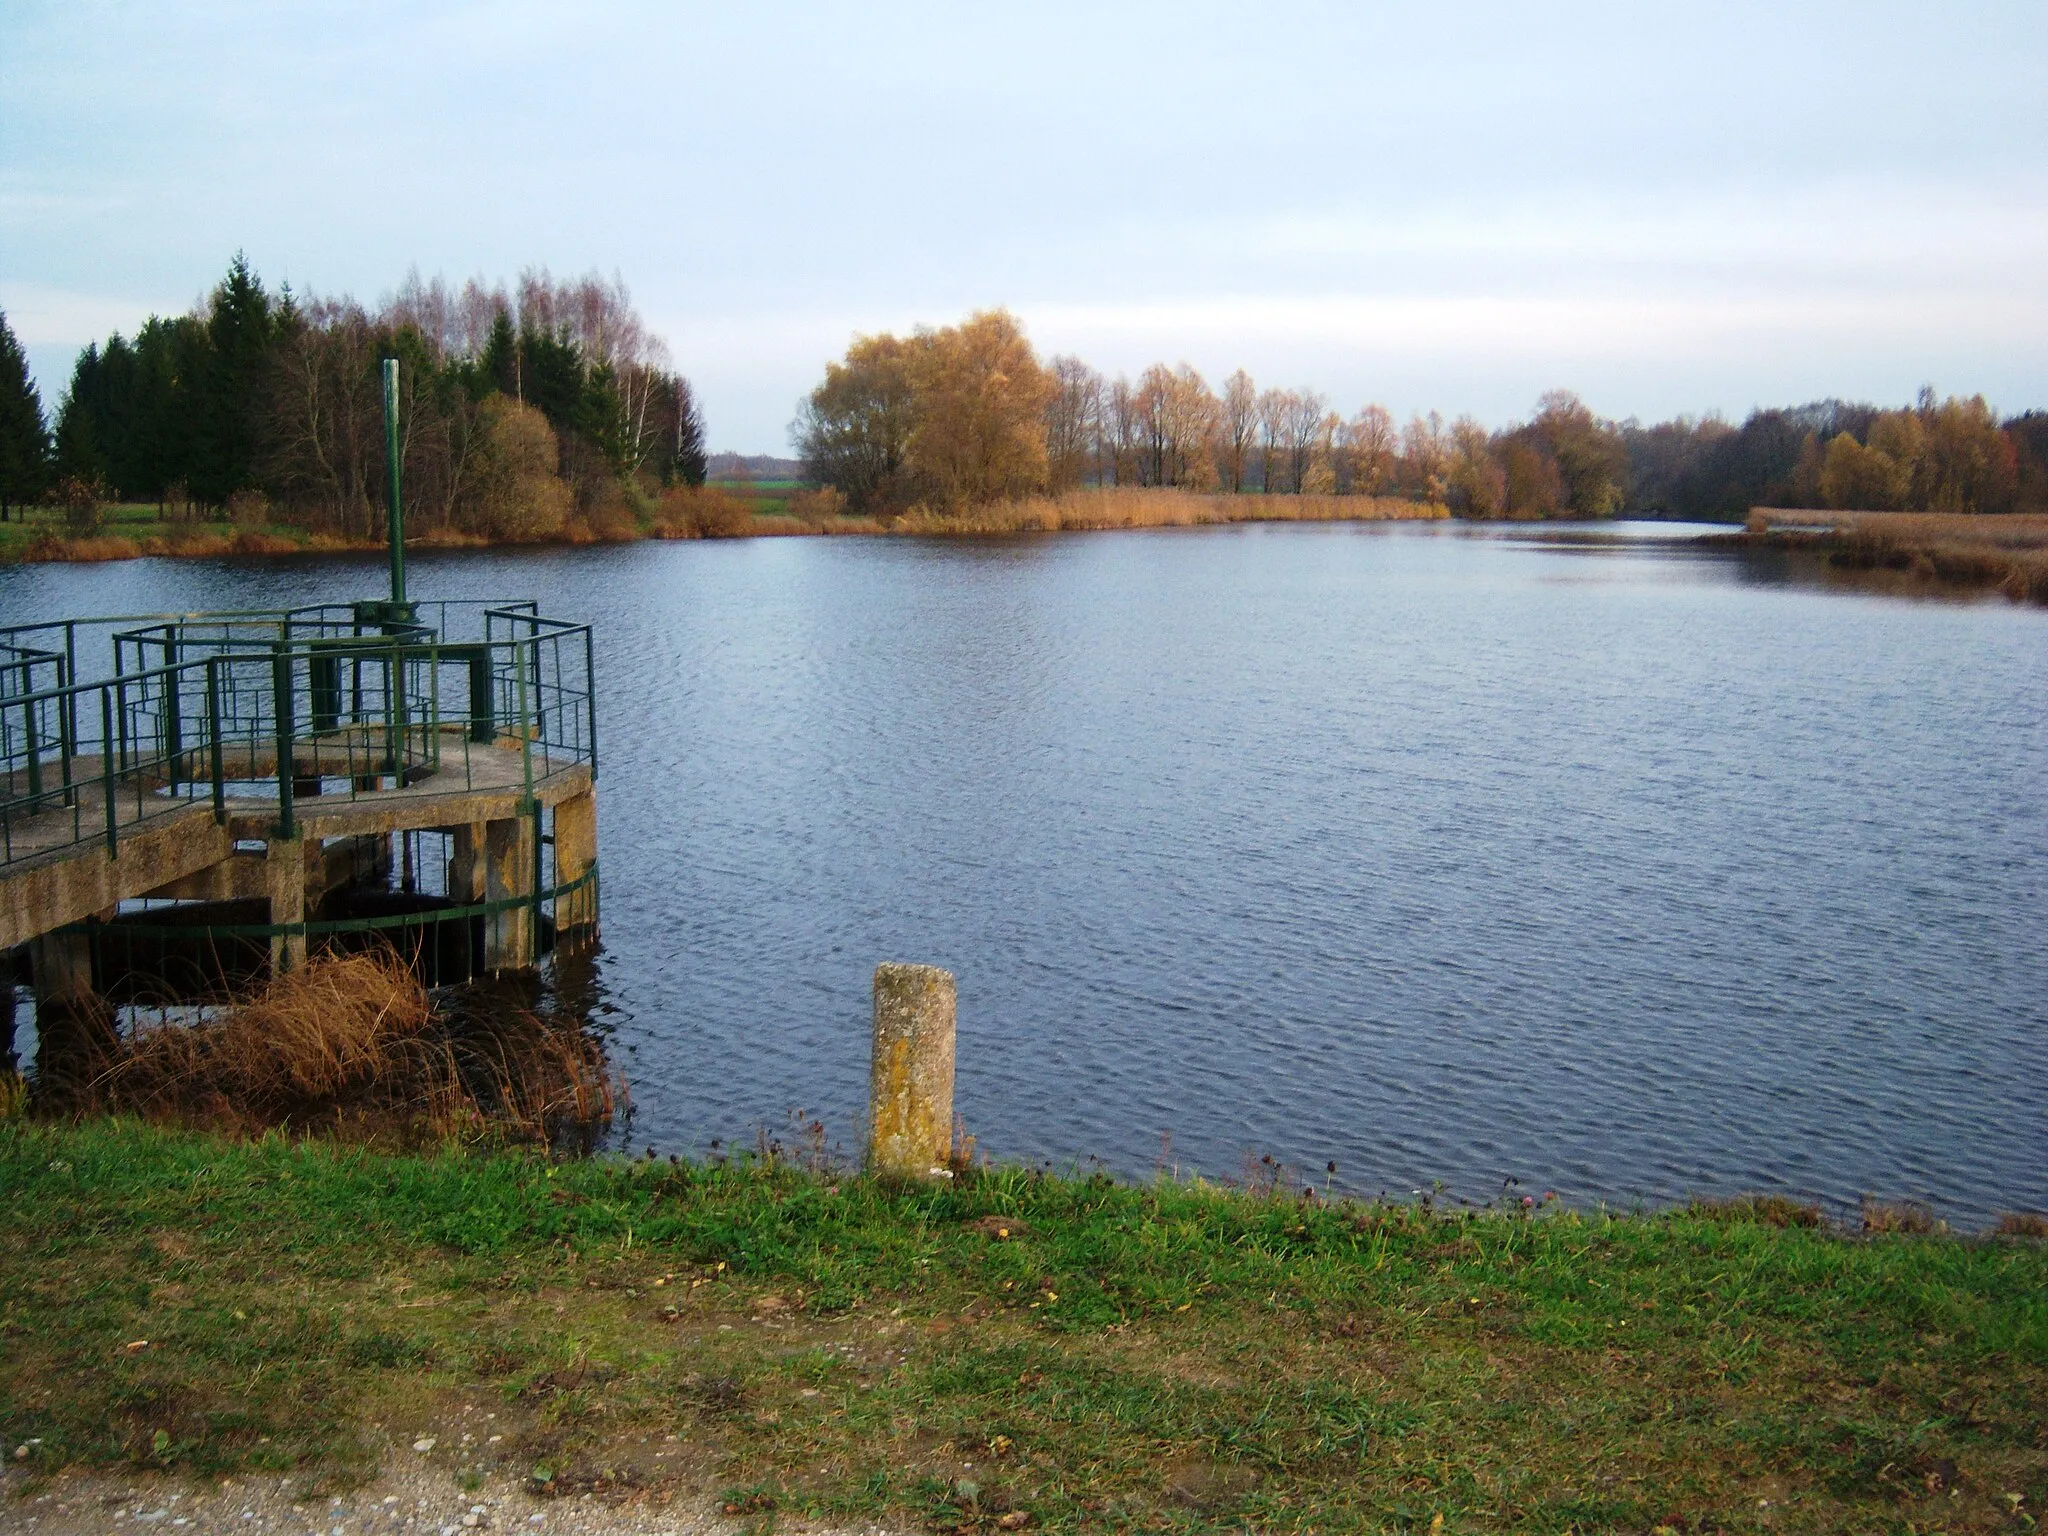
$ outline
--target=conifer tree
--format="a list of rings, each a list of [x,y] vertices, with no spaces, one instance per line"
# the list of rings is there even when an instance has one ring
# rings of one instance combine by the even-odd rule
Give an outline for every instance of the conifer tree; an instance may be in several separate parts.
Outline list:
[[[90,342],[76,359],[70,387],[60,404],[54,434],[55,473],[61,478],[73,478],[85,482],[102,482],[110,477],[105,447],[114,413],[106,396],[106,371],[98,345]]]
[[[234,492],[255,483],[259,425],[276,328],[272,302],[243,254],[238,252],[221,284],[213,291],[206,326],[207,342],[201,404],[190,483],[194,497],[220,505]]]
[[[26,355],[5,316],[0,311],[0,519],[7,517],[10,507],[34,502],[42,493],[46,484],[49,446],[47,426],[38,392],[30,375]]]
[[[701,486],[706,478],[708,465],[703,418],[692,387],[687,378],[677,375],[672,378],[673,396],[673,433],[670,447],[671,459],[666,471],[687,486]]]
[[[500,308],[493,320],[486,343],[478,360],[478,369],[486,389],[493,389],[516,400],[523,399],[520,374],[519,342],[508,313]]]

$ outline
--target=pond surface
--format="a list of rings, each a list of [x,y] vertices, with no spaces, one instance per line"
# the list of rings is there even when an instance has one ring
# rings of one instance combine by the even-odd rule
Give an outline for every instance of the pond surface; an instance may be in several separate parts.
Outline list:
[[[605,1016],[634,1095],[630,1145],[682,1151],[784,1129],[802,1107],[857,1151],[872,965],[887,958],[944,964],[960,977],[959,1111],[994,1156],[1234,1176],[1265,1154],[1354,1192],[1543,1193],[1622,1203],[1754,1190],[1926,1200],[1961,1222],[2048,1198],[2048,614],[2006,606],[1858,596],[1789,581],[1784,568],[1614,531],[1591,546],[1444,528],[1276,525],[987,541],[796,539],[415,557],[416,596],[521,595],[598,626]],[[376,595],[383,569],[376,560],[176,562],[0,569],[0,611],[9,617],[258,605]]]

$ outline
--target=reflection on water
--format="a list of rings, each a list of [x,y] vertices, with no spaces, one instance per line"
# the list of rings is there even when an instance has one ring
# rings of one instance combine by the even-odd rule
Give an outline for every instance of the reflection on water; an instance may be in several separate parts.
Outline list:
[[[1674,524],[1573,531],[1282,525],[989,541],[785,540],[417,557],[414,585],[436,595],[530,594],[599,626],[604,957],[571,987],[605,1018],[633,1091],[632,1143],[675,1151],[780,1125],[801,1105],[851,1143],[865,1082],[868,973],[881,958],[946,964],[961,978],[960,1109],[985,1148],[1004,1158],[1099,1156],[1137,1173],[1158,1161],[1234,1175],[1248,1149],[1338,1171],[1341,1188],[1404,1193],[1437,1181],[1477,1199],[1503,1186],[1622,1201],[1753,1189],[1931,1199],[1957,1218],[2048,1202],[2048,967],[2039,940],[2048,911],[2048,614],[1838,595],[1787,582],[1783,563],[1672,546]],[[0,609],[11,615],[274,604],[374,591],[380,568],[371,560],[265,564],[155,563],[0,571]]]

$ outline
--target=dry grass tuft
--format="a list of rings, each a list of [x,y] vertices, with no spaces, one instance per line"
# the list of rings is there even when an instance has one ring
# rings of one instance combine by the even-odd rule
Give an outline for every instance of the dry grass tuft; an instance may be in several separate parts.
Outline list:
[[[159,1027],[129,1038],[73,1110],[128,1112],[145,1118],[247,1133],[282,1126],[359,1134],[474,1138],[493,1135],[541,1141],[608,1122],[620,1092],[596,1044],[579,1029],[507,1002],[446,1016],[436,1011],[416,976],[390,951],[318,958],[276,979],[213,1024]]]
[[[1828,1226],[1825,1215],[1819,1206],[1781,1195],[1745,1195],[1723,1199],[1695,1199],[1686,1207],[1689,1215],[1709,1220],[1759,1224],[1779,1228],[1801,1228],[1820,1229]]]
[[[1903,1235],[1930,1235],[1946,1229],[1926,1207],[1913,1203],[1889,1203],[1866,1199],[1862,1208],[1862,1229],[1866,1234]]]
[[[2001,1236],[2040,1239],[2048,1239],[2048,1213],[2036,1212],[2011,1212],[2000,1215],[1992,1230],[1994,1235]]]

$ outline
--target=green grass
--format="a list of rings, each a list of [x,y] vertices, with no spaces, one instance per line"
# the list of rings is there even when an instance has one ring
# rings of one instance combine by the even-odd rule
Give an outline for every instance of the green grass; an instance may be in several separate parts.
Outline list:
[[[947,1530],[1432,1530],[1798,1530],[2026,1529],[2048,1496],[2048,1245],[1947,1236],[1862,1238],[1709,1215],[1457,1214],[994,1170],[950,1188],[901,1188],[757,1165],[545,1161],[530,1155],[401,1156],[315,1143],[236,1143],[109,1122],[60,1128],[0,1126],[0,1427],[31,1468],[126,1463],[199,1475],[257,1469],[337,1483],[366,1474],[382,1446],[435,1433],[452,1477],[510,1472],[551,1493],[636,1484],[716,1491],[746,1517],[893,1518]],[[452,1429],[487,1415],[500,1441],[459,1446]]]
[[[244,531],[303,544],[309,537],[307,531],[288,524],[272,522],[251,530],[222,519],[197,519],[175,522],[161,517],[154,503],[117,503],[104,508],[96,537],[120,537],[138,544],[153,537],[169,541],[199,539],[230,541]],[[24,507],[10,506],[6,523],[0,523],[0,563],[18,560],[34,541],[47,536],[68,540],[70,534],[64,509],[45,506]]]

